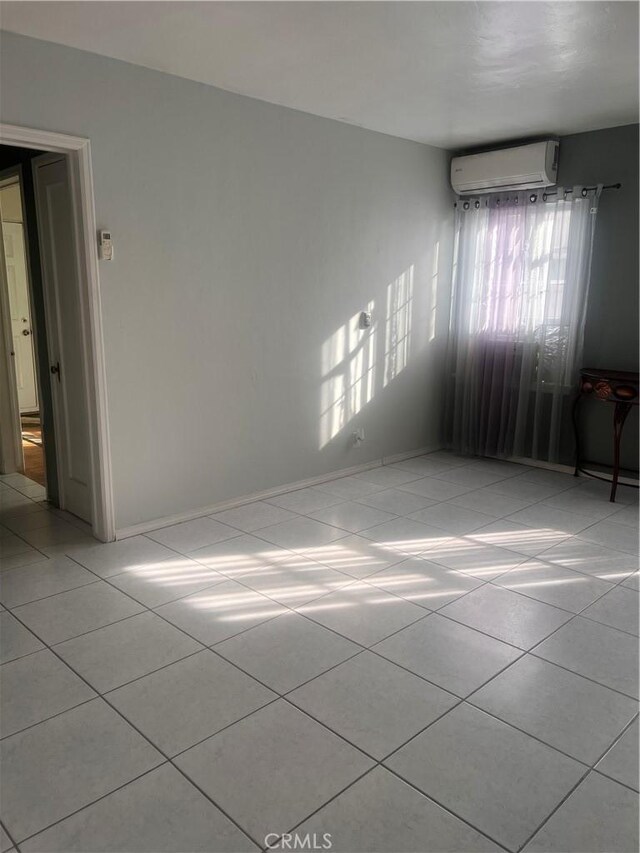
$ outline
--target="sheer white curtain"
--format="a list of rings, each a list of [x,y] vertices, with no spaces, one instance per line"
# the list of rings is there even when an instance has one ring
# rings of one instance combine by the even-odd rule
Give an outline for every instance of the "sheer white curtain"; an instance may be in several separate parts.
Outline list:
[[[453,294],[450,337],[450,380],[446,427],[450,446],[459,452],[498,457],[530,457],[554,462],[560,460],[562,426],[567,417],[568,403],[575,386],[581,353],[594,228],[601,186],[592,191],[578,186],[568,191],[561,187],[555,193],[525,192],[486,196],[457,202]]]

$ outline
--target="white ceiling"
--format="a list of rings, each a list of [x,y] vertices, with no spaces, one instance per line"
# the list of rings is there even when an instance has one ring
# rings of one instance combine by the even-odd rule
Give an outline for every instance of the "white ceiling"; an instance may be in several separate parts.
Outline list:
[[[259,99],[449,149],[539,134],[563,134],[638,122],[638,4],[634,2],[506,2],[2,2],[0,24],[4,29],[86,50],[209,84]]]

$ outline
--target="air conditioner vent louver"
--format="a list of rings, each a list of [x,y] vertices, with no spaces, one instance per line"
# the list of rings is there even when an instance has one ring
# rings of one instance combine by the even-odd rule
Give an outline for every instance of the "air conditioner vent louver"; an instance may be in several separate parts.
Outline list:
[[[557,181],[558,141],[551,140],[505,149],[453,158],[451,164],[451,184],[455,192],[460,195],[536,188],[555,185]]]

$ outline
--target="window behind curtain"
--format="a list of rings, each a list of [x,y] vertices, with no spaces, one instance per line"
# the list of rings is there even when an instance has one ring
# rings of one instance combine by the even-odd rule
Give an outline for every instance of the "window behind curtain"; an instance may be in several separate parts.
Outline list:
[[[567,193],[561,188],[556,195],[522,193],[493,196],[457,202],[456,237],[451,342],[451,365],[452,379],[447,421],[450,445],[458,451],[503,457],[524,456],[559,461],[560,437],[565,414],[567,396],[572,390],[581,353],[593,231],[599,191],[583,193],[582,187]]]

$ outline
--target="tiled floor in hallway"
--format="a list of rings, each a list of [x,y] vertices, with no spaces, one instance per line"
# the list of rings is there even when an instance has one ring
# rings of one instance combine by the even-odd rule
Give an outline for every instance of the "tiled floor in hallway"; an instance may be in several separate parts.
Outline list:
[[[113,543],[101,544],[41,502],[42,493],[17,474],[0,478],[0,566],[2,827],[0,851],[245,851],[288,848],[278,837],[293,832],[344,853],[524,850],[528,853],[630,853],[638,849],[638,542],[636,490],[623,487],[617,504],[609,504],[606,484],[559,473],[438,452]]]

